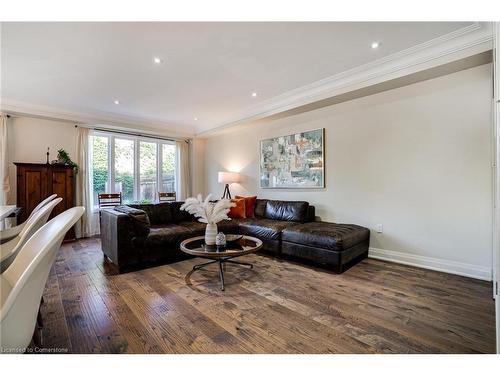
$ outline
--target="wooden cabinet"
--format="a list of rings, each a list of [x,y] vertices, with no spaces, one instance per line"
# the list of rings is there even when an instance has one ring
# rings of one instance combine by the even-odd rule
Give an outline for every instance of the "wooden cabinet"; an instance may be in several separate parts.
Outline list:
[[[75,205],[75,192],[74,169],[70,166],[30,163],[14,163],[17,168],[17,206],[22,208],[22,211],[18,218],[19,223],[24,222],[28,217],[37,204],[50,195],[56,194],[63,199],[54,209],[52,213],[51,218],[72,207]],[[66,235],[65,240],[75,240],[75,233],[74,228],[71,228]]]

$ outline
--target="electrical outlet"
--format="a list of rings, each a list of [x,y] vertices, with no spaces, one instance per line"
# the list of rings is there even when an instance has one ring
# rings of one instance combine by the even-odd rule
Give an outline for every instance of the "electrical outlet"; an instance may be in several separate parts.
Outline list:
[[[383,224],[377,224],[375,228],[376,232],[379,233],[383,233]]]

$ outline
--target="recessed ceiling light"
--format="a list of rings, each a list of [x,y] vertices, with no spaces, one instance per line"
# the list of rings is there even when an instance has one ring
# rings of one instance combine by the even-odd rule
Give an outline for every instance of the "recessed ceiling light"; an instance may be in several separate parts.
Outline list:
[[[120,101],[118,100],[114,100],[114,104],[119,105],[120,103]]]
[[[250,95],[253,97],[257,97],[257,93],[255,92],[254,92]]]
[[[371,48],[374,49],[378,48],[380,44],[379,42],[374,42],[371,44]]]
[[[155,57],[154,56],[153,61],[155,64],[160,64],[162,63],[162,59],[159,57]]]
[[[194,117],[194,121],[198,121],[198,118],[196,117]]]

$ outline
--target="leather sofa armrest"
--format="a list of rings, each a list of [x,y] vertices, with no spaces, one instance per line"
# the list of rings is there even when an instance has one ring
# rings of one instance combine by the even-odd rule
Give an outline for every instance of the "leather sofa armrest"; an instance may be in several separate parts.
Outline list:
[[[133,242],[138,235],[134,229],[136,225],[132,216],[126,213],[120,212],[114,209],[103,209],[101,212],[100,224],[101,228],[101,246],[104,254],[116,265],[120,267],[122,263],[134,253]],[[140,233],[141,237],[145,234],[144,233]]]
[[[131,218],[129,230],[133,233],[132,237],[137,237],[143,239],[147,237],[150,231],[150,220],[148,214],[144,210],[130,207],[126,205],[121,205],[114,208],[114,211],[118,211],[119,213],[123,213],[127,215]]]

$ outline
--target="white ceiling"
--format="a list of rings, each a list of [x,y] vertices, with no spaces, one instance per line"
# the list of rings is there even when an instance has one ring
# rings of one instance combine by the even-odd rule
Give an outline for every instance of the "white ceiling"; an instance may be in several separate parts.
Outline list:
[[[190,131],[199,132],[226,124],[260,103],[286,92],[405,49],[469,25],[465,22],[385,23],[328,22],[324,23],[2,23],[1,59],[2,99],[22,102],[81,113],[117,115],[181,126]],[[369,47],[374,40],[381,43],[377,50]],[[156,55],[164,62],[157,66],[152,60]],[[255,99],[250,95],[253,91],[259,93]],[[120,100],[120,105],[113,104],[113,100]]]

